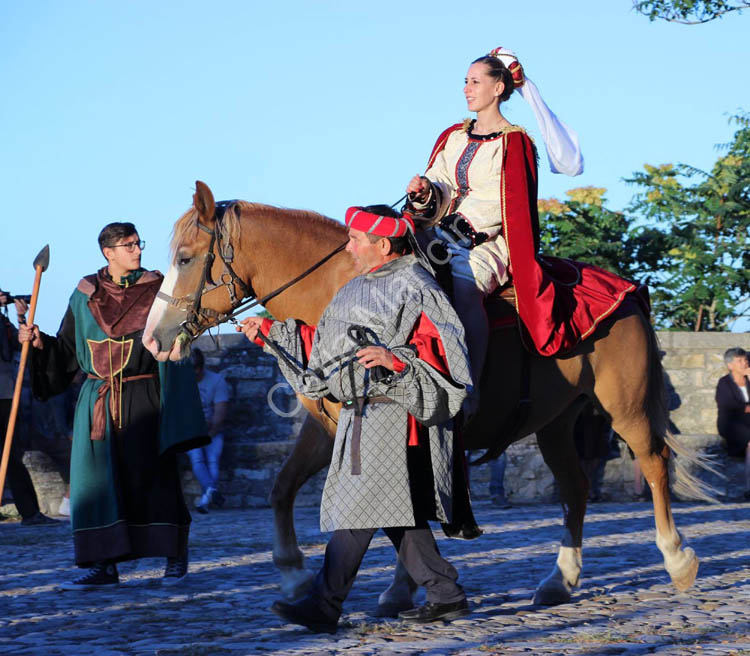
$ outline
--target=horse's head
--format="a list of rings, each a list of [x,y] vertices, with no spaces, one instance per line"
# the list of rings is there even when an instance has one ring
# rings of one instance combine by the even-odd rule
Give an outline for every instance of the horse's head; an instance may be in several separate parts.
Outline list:
[[[233,203],[215,203],[212,192],[206,184],[197,180],[192,207],[174,225],[171,247],[171,265],[149,314],[143,337],[143,345],[160,361],[181,359],[189,355],[190,343],[206,329],[220,322],[249,291],[242,279],[244,273],[234,260],[233,252],[240,248],[240,229],[239,214]]]

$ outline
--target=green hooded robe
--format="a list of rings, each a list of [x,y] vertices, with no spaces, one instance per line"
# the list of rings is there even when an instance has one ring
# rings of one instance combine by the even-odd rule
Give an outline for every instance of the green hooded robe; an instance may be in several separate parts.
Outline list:
[[[186,549],[191,518],[184,501],[175,454],[209,442],[193,368],[189,363],[158,363],[140,342],[148,313],[163,278],[159,272],[141,271],[123,286],[113,283],[105,268],[94,275],[83,278],[73,293],[57,336],[42,335],[43,349],[33,349],[33,383],[35,395],[42,399],[64,391],[81,371],[85,375],[76,407],[71,458],[71,516],[76,564],[85,567],[102,560],[119,561],[148,556],[178,556]]]

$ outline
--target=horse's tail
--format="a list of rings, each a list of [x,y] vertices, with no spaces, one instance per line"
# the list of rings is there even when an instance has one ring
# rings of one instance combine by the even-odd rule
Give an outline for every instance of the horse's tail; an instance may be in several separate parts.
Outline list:
[[[678,437],[667,431],[664,437],[664,441],[674,456],[672,460],[674,464],[674,478],[672,488],[675,494],[682,498],[717,503],[719,492],[715,487],[700,478],[692,472],[701,469],[707,471],[721,478],[725,478],[723,474],[716,469],[716,460],[709,455],[700,453],[680,441]]]
[[[651,453],[661,453],[666,444],[673,455],[674,472],[672,489],[678,497],[715,503],[719,492],[711,485],[702,480],[694,472],[702,469],[723,478],[723,474],[717,471],[714,458],[699,452],[680,441],[679,437],[669,431],[669,413],[667,392],[665,382],[665,374],[661,361],[661,351],[657,336],[652,326],[644,318],[644,323],[650,336],[648,388],[646,400],[646,409],[651,428]]]

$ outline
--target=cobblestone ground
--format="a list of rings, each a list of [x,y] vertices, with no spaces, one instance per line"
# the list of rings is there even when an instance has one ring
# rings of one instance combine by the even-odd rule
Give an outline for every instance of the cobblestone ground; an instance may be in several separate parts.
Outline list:
[[[195,517],[191,534],[191,574],[180,586],[160,587],[163,562],[153,559],[120,565],[121,586],[106,592],[58,592],[55,584],[76,576],[68,527],[25,528],[14,522],[0,523],[0,654],[71,655],[155,654],[160,656],[254,654],[472,654],[750,654],[750,504],[693,505],[676,503],[675,515],[678,525],[702,560],[697,582],[690,592],[679,594],[671,587],[655,545],[650,503],[597,504],[590,508],[586,523],[582,585],[572,603],[550,608],[531,604],[535,586],[552,568],[562,526],[557,506],[524,506],[502,511],[482,501],[475,508],[486,535],[470,543],[439,538],[440,549],[457,567],[473,608],[472,614],[455,622],[415,626],[394,620],[374,620],[369,615],[390,578],[394,556],[390,543],[381,535],[374,540],[346,605],[339,632],[333,636],[315,634],[283,623],[267,609],[278,595],[278,579],[269,551],[271,510],[218,511]],[[297,512],[297,532],[311,568],[319,568],[325,542],[317,527],[317,510],[304,507]]]

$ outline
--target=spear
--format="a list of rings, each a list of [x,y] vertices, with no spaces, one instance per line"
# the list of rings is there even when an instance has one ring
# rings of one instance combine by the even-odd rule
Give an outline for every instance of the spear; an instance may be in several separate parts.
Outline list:
[[[0,505],[2,502],[2,496],[15,426],[21,395],[25,367],[31,342],[24,342],[22,346],[20,360],[6,433],[0,468]],[[49,246],[45,245],[35,258],[33,264],[35,271],[35,276],[30,304],[28,319],[28,325],[33,325],[42,274],[47,268],[49,264]]]

